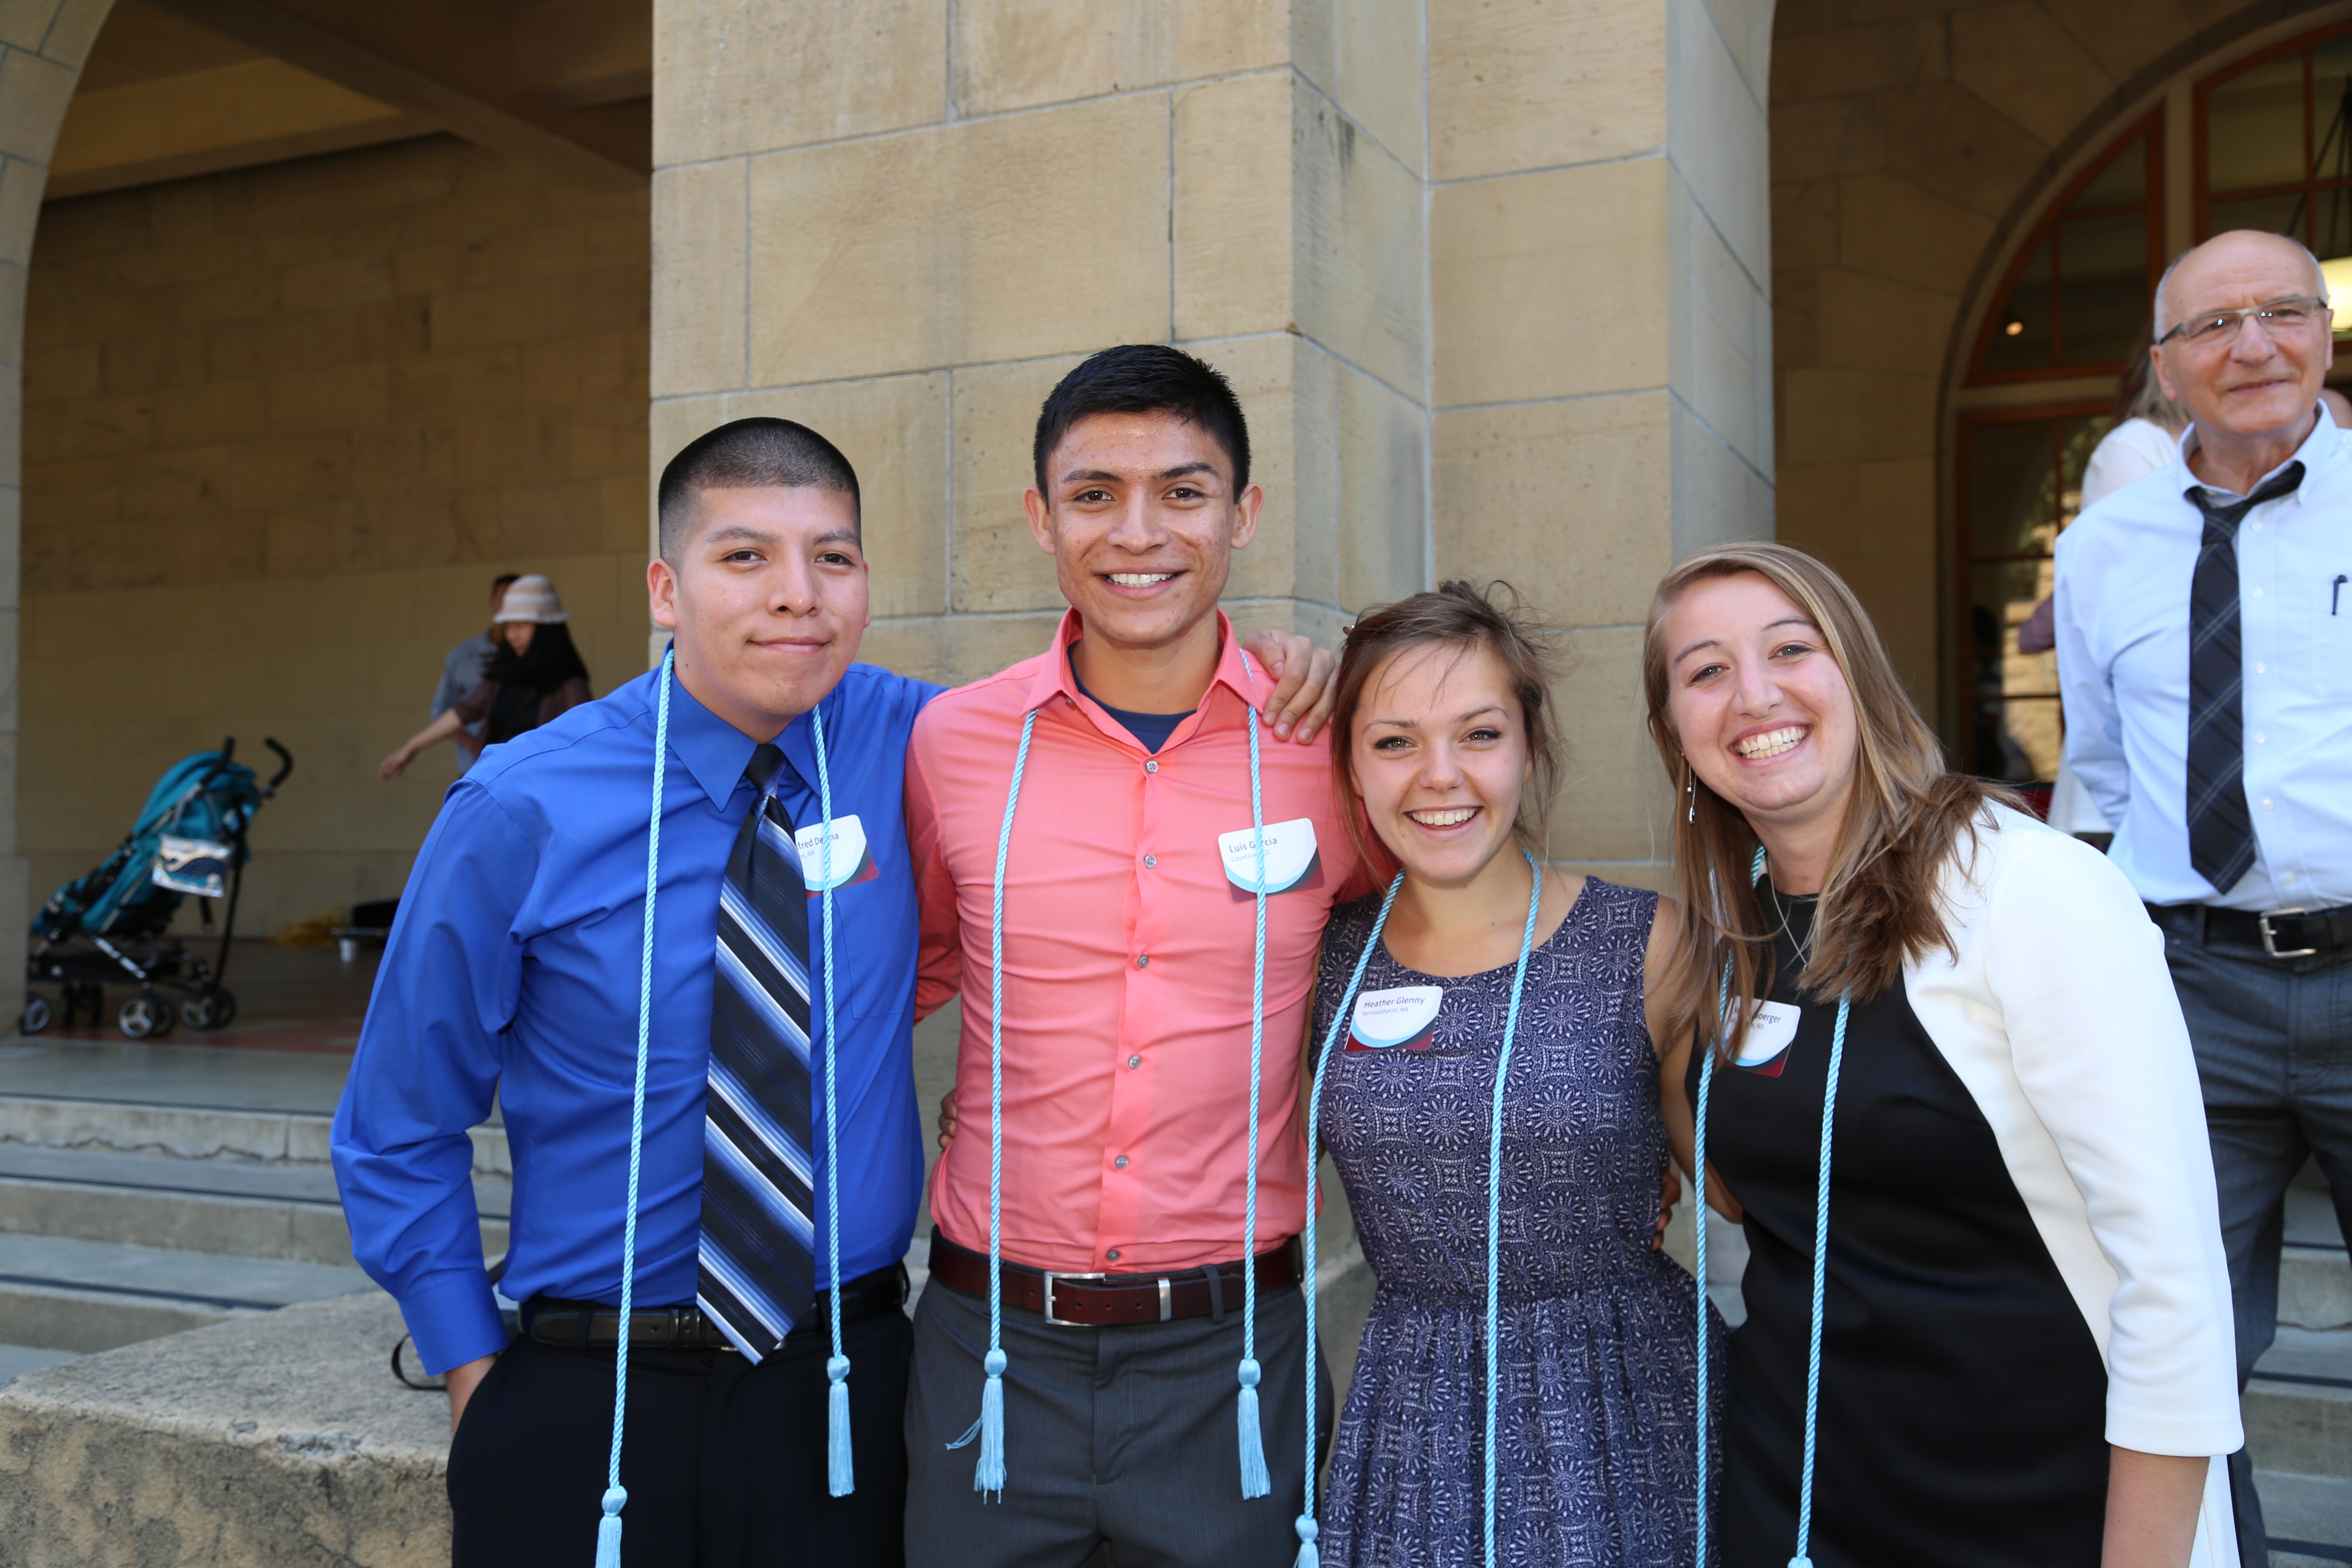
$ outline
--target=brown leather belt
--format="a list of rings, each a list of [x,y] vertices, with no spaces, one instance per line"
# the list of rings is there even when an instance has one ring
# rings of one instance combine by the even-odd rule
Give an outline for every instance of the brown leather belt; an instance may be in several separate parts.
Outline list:
[[[525,1307],[528,1336],[540,1343],[581,1350],[614,1348],[618,1340],[620,1312],[606,1305],[536,1297]],[[720,1327],[694,1305],[633,1309],[629,1339],[634,1349],[734,1351]],[[876,1317],[902,1307],[908,1296],[908,1279],[903,1264],[894,1264],[847,1281],[840,1294],[844,1322]],[[786,1343],[829,1331],[832,1291],[819,1291],[814,1298],[814,1310],[793,1331]]]
[[[1000,1264],[1003,1306],[1042,1314],[1046,1322],[1059,1326],[1126,1326],[1238,1312],[1244,1300],[1244,1264],[1238,1260],[1169,1274],[1077,1274],[1045,1271],[1004,1259]],[[988,1292],[988,1256],[954,1243],[932,1229],[929,1278],[966,1295],[984,1299]],[[1295,1237],[1254,1259],[1259,1290],[1286,1289],[1301,1283],[1302,1248]]]

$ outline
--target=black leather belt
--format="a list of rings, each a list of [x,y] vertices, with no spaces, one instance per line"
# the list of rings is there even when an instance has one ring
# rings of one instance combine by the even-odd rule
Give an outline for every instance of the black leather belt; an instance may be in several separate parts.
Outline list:
[[[1244,1264],[1238,1260],[1168,1274],[1078,1274],[1046,1271],[1001,1259],[1002,1299],[1005,1307],[1038,1313],[1056,1326],[1123,1326],[1223,1314],[1240,1310],[1244,1300]],[[988,1291],[988,1255],[955,1245],[933,1228],[929,1266],[931,1279],[967,1295],[984,1298]],[[1296,1237],[1254,1260],[1260,1290],[1287,1289],[1300,1283],[1302,1249]]]
[[[2158,924],[2209,945],[2218,943],[2258,949],[2273,959],[2292,960],[2352,950],[2352,904],[2319,910],[2294,908],[2255,912],[2198,904],[2150,905],[2149,913]]]
[[[620,1313],[607,1304],[535,1297],[522,1309],[528,1334],[537,1342],[572,1349],[614,1349],[618,1342]],[[629,1339],[634,1349],[734,1350],[717,1323],[694,1305],[633,1309]],[[844,1322],[875,1317],[902,1308],[908,1292],[908,1279],[903,1264],[895,1264],[848,1281],[840,1292]],[[793,1330],[785,1343],[829,1332],[831,1291],[820,1291],[815,1295],[814,1310]]]

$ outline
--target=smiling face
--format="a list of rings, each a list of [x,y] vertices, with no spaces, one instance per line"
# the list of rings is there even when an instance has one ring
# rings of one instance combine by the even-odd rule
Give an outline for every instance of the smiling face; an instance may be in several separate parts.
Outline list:
[[[1793,832],[1808,827],[1836,829],[1853,787],[1858,745],[1857,714],[1850,687],[1819,629],[1801,609],[1769,580],[1752,572],[1696,581],[1666,614],[1659,627],[1667,669],[1667,718],[1684,755],[1704,784],[1741,811],[1761,833]]]
[[[860,542],[856,502],[848,493],[813,487],[703,489],[676,561],[657,558],[647,569],[652,618],[675,632],[677,678],[704,706],[754,740],[768,741],[831,690],[853,659],[870,619],[867,568]]]
[[[1505,663],[1484,646],[1425,644],[1402,648],[1371,674],[1348,738],[1353,780],[1374,831],[1416,881],[1458,887],[1472,880],[1511,844],[1523,793],[1532,770],[1527,724]]]
[[[2154,350],[2154,364],[2165,392],[2184,405],[2201,429],[2229,437],[2260,437],[2309,420],[2332,356],[2331,318],[2324,310],[2297,329],[2273,331],[2249,320],[2222,343],[2194,343],[2178,337]],[[2307,257],[2298,247],[2275,236],[2242,231],[2219,236],[2180,259],[2165,288],[2159,333],[2207,313],[2247,309],[2291,297],[2326,294]]]
[[[1060,591],[1085,621],[1087,637],[1136,650],[1171,647],[1210,623],[1230,572],[1231,552],[1249,544],[1263,496],[1255,483],[1234,492],[1232,458],[1213,437],[1190,421],[1165,413],[1091,415],[1074,422],[1044,465],[1050,491],[1027,490],[1025,499],[1034,538],[1055,561]]]

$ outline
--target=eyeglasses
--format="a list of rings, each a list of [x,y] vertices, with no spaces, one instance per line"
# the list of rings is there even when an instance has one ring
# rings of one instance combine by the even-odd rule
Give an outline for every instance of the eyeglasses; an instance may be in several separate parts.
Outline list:
[[[2320,297],[2294,295],[2245,310],[2210,311],[2189,317],[2156,340],[2158,345],[2179,338],[2198,348],[2220,346],[2233,340],[2244,321],[2252,318],[2271,335],[2294,332],[2327,313],[2328,302]]]

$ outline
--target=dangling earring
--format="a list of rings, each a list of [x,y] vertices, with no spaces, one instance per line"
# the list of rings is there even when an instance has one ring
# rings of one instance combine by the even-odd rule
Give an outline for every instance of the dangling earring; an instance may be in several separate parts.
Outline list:
[[[1687,770],[1686,774],[1686,795],[1689,802],[1686,813],[1686,822],[1695,823],[1696,796],[1696,778],[1695,770]]]

